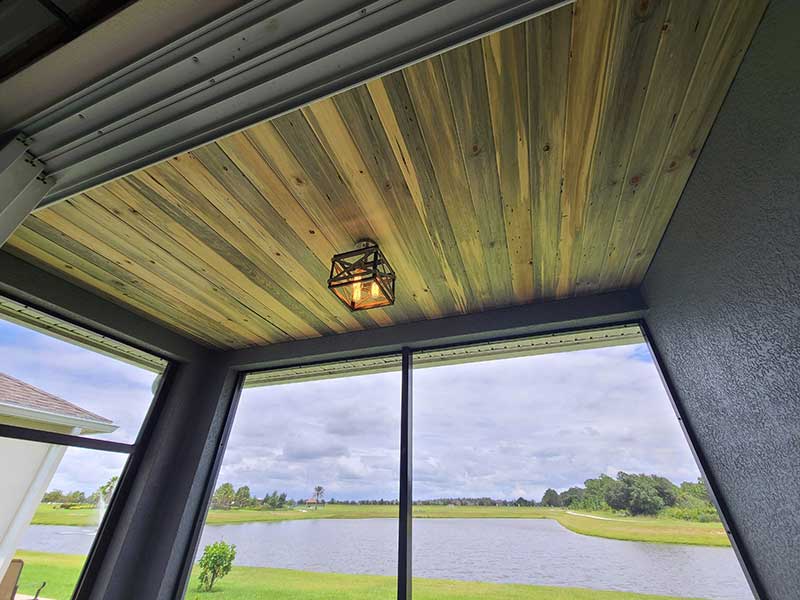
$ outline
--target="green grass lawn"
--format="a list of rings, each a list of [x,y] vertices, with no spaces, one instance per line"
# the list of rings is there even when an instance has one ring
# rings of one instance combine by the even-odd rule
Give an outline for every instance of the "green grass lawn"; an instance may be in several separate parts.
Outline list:
[[[196,572],[192,575],[186,600],[328,600],[335,596],[337,600],[394,600],[396,596],[395,578],[390,577],[317,573],[280,569],[244,567],[234,567],[230,574],[217,584],[211,593],[198,592]],[[420,579],[414,579],[414,600],[677,600],[673,597],[618,592],[605,592],[587,589]],[[19,592],[32,595],[42,580],[49,582],[42,593],[44,597],[56,600],[69,600],[85,557],[79,556],[26,552],[19,552],[17,556],[25,561]]]
[[[70,600],[85,560],[85,556],[55,554],[38,552],[18,551],[15,557],[23,560],[24,564],[20,579],[19,592],[33,596],[43,581],[47,583],[41,593],[41,597],[56,600]]]
[[[472,507],[450,506],[414,506],[415,518],[547,518],[556,520],[564,527],[576,533],[613,539],[650,542],[718,546],[729,546],[729,541],[720,523],[702,523],[662,517],[622,517],[612,514],[592,513],[612,520],[602,520],[568,514],[565,510],[539,507]],[[210,511],[206,522],[215,524],[313,519],[393,518],[398,517],[398,507],[387,505],[328,505],[317,510],[309,509],[304,512],[296,509],[270,510],[248,510]],[[97,511],[92,509],[62,509],[42,504],[38,509],[32,522],[36,524],[57,525],[91,525],[97,523]]]
[[[99,519],[99,510],[95,508],[83,508],[63,509],[56,505],[43,503],[38,506],[35,514],[31,522],[32,524],[43,525],[91,526],[97,524]]]

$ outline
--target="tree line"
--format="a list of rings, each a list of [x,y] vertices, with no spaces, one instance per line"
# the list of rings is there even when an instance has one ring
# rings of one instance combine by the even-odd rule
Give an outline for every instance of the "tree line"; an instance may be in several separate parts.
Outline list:
[[[514,500],[485,497],[457,497],[415,500],[414,505],[424,505],[548,507],[563,507],[575,510],[600,511],[616,511],[635,516],[660,514],[682,519],[700,521],[718,521],[719,517],[702,479],[677,485],[663,476],[618,472],[616,479],[604,474],[596,478],[587,479],[582,486],[574,486],[560,492],[550,488],[546,490],[541,500],[518,498]],[[249,508],[273,510],[303,505],[309,501],[301,499],[293,500],[276,490],[259,498],[252,495],[249,486],[242,486],[237,489],[230,483],[223,483],[213,493],[211,509],[226,510],[234,508]],[[398,499],[331,500],[326,502],[323,498],[324,490],[321,486],[315,486],[313,498],[316,504],[371,505],[397,505]]]
[[[230,483],[224,483],[216,488],[211,501],[211,508],[217,510],[228,510],[236,508],[264,509],[273,510],[305,505],[311,499],[290,499],[285,491],[280,493],[276,490],[261,497],[252,494],[250,488],[246,485],[236,488]],[[324,488],[320,486],[315,486],[312,496],[316,504],[357,505],[396,505],[400,502],[396,499],[338,500],[334,497],[329,500],[324,499]]]
[[[250,488],[246,485],[235,489],[231,483],[222,483],[215,491],[212,497],[211,504],[211,509],[222,510],[228,510],[232,508],[264,508],[273,510],[295,506],[298,502],[288,498],[286,492],[280,493],[276,490],[271,493],[267,493],[261,498],[252,495]]]
[[[97,506],[101,502],[108,504],[118,481],[118,476],[114,476],[92,493],[88,495],[82,491],[65,492],[58,489],[51,490],[45,493],[42,499],[43,503],[58,504],[65,508],[81,505]]]
[[[662,476],[619,472],[616,478],[605,475],[586,480],[583,487],[572,487],[560,493],[553,489],[546,490],[540,504],[543,506],[558,507],[596,511],[618,511],[633,515],[654,515],[661,514],[689,520],[708,521],[720,520],[702,479],[692,482],[682,482],[679,486]]]
[[[442,498],[415,501],[414,505],[499,506],[534,507],[563,507],[575,510],[598,511],[615,511],[633,515],[655,515],[660,514],[688,520],[707,521],[719,521],[717,512],[709,497],[705,483],[700,478],[695,482],[682,482],[678,486],[663,476],[619,472],[616,478],[605,475],[585,480],[583,487],[575,486],[559,492],[552,488],[547,489],[539,501],[520,497],[514,500],[477,497]]]

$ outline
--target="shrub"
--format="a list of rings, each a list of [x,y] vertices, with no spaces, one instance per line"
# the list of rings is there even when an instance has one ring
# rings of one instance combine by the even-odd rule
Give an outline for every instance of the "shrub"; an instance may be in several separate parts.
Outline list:
[[[676,504],[665,511],[665,515],[674,518],[685,520],[703,522],[714,522],[719,521],[719,517],[715,507],[709,502],[696,495],[688,494],[683,491],[679,494]]]
[[[236,555],[236,549],[235,545],[229,545],[223,541],[207,545],[199,562],[200,573],[199,578],[200,583],[199,587],[201,591],[211,591],[215,582],[229,573]]]
[[[674,506],[664,510],[664,515],[672,518],[703,523],[716,522],[720,521],[719,516],[713,506],[706,508],[691,508]]]

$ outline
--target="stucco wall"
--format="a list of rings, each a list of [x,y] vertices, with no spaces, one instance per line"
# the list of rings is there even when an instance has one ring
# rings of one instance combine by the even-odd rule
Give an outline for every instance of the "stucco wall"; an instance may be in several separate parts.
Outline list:
[[[800,599],[800,33],[800,1],[773,0],[733,85],[646,278],[642,293],[651,308],[646,320],[690,425],[696,434],[740,537],[739,543],[750,557],[768,599]]]

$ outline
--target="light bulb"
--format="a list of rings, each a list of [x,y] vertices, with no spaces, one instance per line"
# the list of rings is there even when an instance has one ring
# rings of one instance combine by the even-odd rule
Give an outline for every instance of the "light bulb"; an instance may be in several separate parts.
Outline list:
[[[371,285],[371,290],[370,290],[372,299],[373,298],[377,298],[379,296],[380,292],[379,287],[377,281],[373,281]]]

